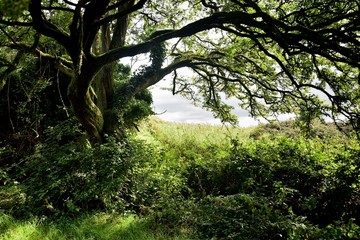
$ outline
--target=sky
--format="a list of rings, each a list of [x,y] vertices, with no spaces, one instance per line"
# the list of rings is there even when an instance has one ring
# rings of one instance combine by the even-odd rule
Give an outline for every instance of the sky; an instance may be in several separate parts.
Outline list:
[[[153,96],[153,109],[157,117],[163,120],[172,122],[191,123],[198,123],[207,124],[220,125],[221,123],[219,119],[215,119],[211,112],[201,108],[193,105],[190,101],[183,97],[179,95],[173,95],[170,90],[162,90],[163,86],[167,85],[167,80],[163,80],[160,84],[150,88]],[[234,103],[235,110],[233,113],[237,115],[239,119],[239,126],[244,127],[257,125],[258,121],[250,117],[248,112],[246,110],[242,110],[239,106],[235,106],[235,101]]]

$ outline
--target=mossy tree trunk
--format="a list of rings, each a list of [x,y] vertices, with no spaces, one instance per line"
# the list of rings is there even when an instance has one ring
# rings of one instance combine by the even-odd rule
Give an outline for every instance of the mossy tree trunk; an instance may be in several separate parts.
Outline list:
[[[78,75],[72,78],[71,82],[68,89],[68,95],[75,115],[83,126],[88,134],[90,139],[93,143],[102,141],[102,134],[104,123],[103,113],[99,107],[95,104],[94,99],[94,94],[91,85],[92,79],[94,78],[94,74],[88,73],[91,71],[87,71],[88,67],[86,67],[87,63],[83,63],[82,72]]]
[[[124,135],[120,123],[113,111],[112,106],[115,82],[114,77],[116,62],[115,62],[104,65],[94,78],[92,85],[95,93],[95,97],[94,101],[102,113],[104,122],[101,133],[104,133],[115,136],[119,141]],[[93,47],[100,55],[116,48],[123,47],[125,43],[126,33],[128,29],[129,19],[129,15],[118,19],[114,26],[106,25],[102,26],[101,30],[98,35],[98,41],[95,41]],[[128,8],[134,1],[130,1],[128,4],[123,6],[124,9]],[[111,31],[110,27],[113,27],[113,31]]]
[[[80,68],[81,70],[79,75],[74,77],[72,82],[68,90],[68,95],[76,116],[84,127],[90,138],[93,143],[103,142],[104,133],[115,136],[119,141],[123,136],[119,122],[115,118],[112,109],[112,102],[114,91],[114,74],[116,62],[109,63],[104,65],[96,72],[91,57],[85,56],[82,60]],[[99,30],[91,47],[92,51],[95,55],[100,55],[116,48],[123,47],[129,22],[129,15],[119,18],[113,26],[109,24],[103,25]],[[120,8],[126,9],[133,5],[135,1],[129,1]]]

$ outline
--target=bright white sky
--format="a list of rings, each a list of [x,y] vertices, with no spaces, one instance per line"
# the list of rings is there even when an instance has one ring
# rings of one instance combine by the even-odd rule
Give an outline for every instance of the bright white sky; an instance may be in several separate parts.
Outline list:
[[[172,92],[168,90],[164,90],[159,87],[167,84],[166,80],[163,80],[160,86],[155,86],[150,89],[153,95],[153,106],[154,112],[158,113],[157,117],[164,120],[172,122],[192,123],[221,124],[220,120],[214,118],[212,113],[203,109],[199,107],[194,106],[190,101],[183,97],[179,95],[172,95]],[[240,109],[238,106],[234,106],[235,108],[234,114],[236,114],[239,118],[239,126],[244,127],[257,125],[259,122],[250,117],[248,117],[249,113],[245,110]]]

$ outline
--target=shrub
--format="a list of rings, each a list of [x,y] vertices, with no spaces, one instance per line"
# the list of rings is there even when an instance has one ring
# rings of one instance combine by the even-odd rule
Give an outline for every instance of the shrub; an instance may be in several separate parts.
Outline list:
[[[239,193],[234,195],[213,197],[214,196],[209,196],[201,200],[199,204],[199,208],[196,212],[196,226],[202,239],[232,239],[243,240],[276,239],[283,239],[289,226],[287,218],[274,209],[269,205],[269,201],[265,198],[258,197],[253,195]]]
[[[181,174],[182,162],[178,160],[177,155],[171,151],[167,152],[163,149],[158,147],[145,146],[148,156],[141,161],[138,161],[131,170],[129,174],[129,181],[127,185],[127,191],[128,201],[132,210],[134,210],[138,213],[143,214],[147,214],[163,208],[168,202],[181,196],[186,189],[185,182]]]
[[[65,124],[48,129],[46,135],[47,139],[44,143],[36,145],[36,151],[31,155],[26,158],[26,163],[22,168],[18,178],[26,196],[26,212],[38,215],[45,214],[78,214],[85,211],[96,210],[104,210],[115,209],[122,210],[127,206],[122,197],[124,185],[127,179],[129,170],[134,163],[142,154],[142,148],[139,142],[129,139],[125,142],[120,143],[111,138],[107,139],[106,143],[91,147],[82,136],[82,132],[77,125]]]
[[[248,224],[248,228],[261,235],[250,235],[245,239],[275,239],[280,236],[290,236],[292,232],[298,232],[301,240],[309,234],[313,235],[317,232],[325,232],[325,228],[338,229],[347,229],[346,224],[350,219],[356,227],[359,223],[359,178],[360,174],[359,167],[359,151],[357,142],[335,143],[336,139],[326,141],[317,139],[307,140],[300,137],[292,139],[272,136],[271,141],[266,137],[259,141],[248,142],[244,143],[234,140],[230,154],[220,162],[200,160],[191,162],[186,169],[187,185],[191,188],[192,196],[198,199],[201,211],[200,226],[200,232],[207,238],[215,237],[221,239],[243,239],[239,236],[248,236],[236,226],[243,224]],[[248,195],[258,206],[256,217],[260,214],[265,220],[261,223],[261,219],[255,220],[245,219],[249,214],[248,206],[241,202]],[[268,232],[277,231],[271,227],[279,223],[286,231],[280,231],[278,235],[272,235]],[[261,231],[255,222],[263,225],[267,230]],[[310,229],[303,232],[299,229],[305,226]],[[262,211],[270,213],[267,220]],[[211,202],[203,208],[205,201]],[[202,222],[208,218],[208,222]]]

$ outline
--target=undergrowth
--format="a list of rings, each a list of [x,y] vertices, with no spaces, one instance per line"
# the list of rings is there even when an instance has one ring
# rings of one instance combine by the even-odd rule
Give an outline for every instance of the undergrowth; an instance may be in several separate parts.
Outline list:
[[[156,157],[147,168],[139,167],[140,171],[132,175],[135,188],[140,195],[139,199],[147,199],[141,203],[140,213],[150,216],[155,224],[177,227],[182,226],[194,228],[201,239],[355,239],[360,238],[360,206],[360,157],[360,148],[357,140],[346,136],[331,125],[318,124],[312,128],[312,137],[304,136],[289,122],[275,125],[263,125],[238,133],[239,129],[222,129],[208,126],[203,130],[200,125],[172,124],[155,122],[147,123],[145,134],[140,134],[147,142],[156,146]],[[136,184],[140,180],[146,184]]]
[[[0,230],[4,231],[3,238],[8,239],[22,232],[33,239],[131,239],[134,230],[134,239],[232,239],[236,240],[281,239],[360,239],[360,146],[358,140],[338,132],[333,125],[318,124],[305,136],[290,122],[273,125],[263,125],[247,129],[202,125],[172,124],[153,119],[141,125],[139,134],[130,135],[128,141],[120,144],[110,140],[105,144],[92,148],[82,144],[74,149],[74,144],[58,144],[58,139],[68,138],[66,131],[54,129],[49,131],[48,142],[39,146],[36,152],[26,158],[25,164],[18,166],[19,173],[2,170],[1,177],[7,181],[0,189],[0,205],[4,213],[1,217]],[[19,216],[25,212],[29,218],[17,220],[10,216]]]

